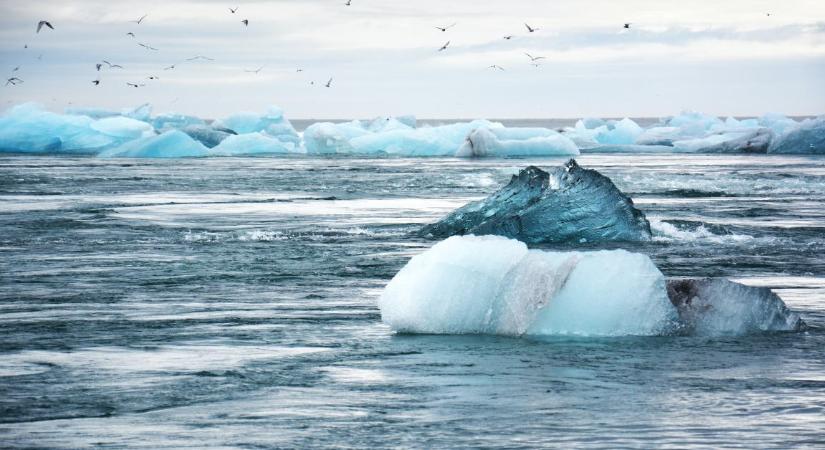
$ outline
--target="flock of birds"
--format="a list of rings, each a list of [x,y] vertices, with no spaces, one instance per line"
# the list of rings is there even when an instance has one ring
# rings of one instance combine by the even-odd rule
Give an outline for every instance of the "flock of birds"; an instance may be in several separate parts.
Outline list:
[[[95,65],[98,76],[91,82],[96,86],[101,85],[100,73],[102,68],[111,69],[124,69],[122,65],[111,63],[105,59]],[[184,62],[203,61],[214,61],[214,59],[203,55],[197,55],[180,62],[163,67],[164,71],[173,70],[180,64]],[[21,67],[17,66],[12,71],[10,77],[6,79],[6,86],[15,86],[24,82],[16,74]],[[540,67],[541,60],[546,60],[545,56],[535,56],[529,53],[525,52],[531,63],[536,68]],[[44,27],[55,31],[54,26],[48,21],[42,20],[37,23],[36,31],[38,35]],[[438,30],[445,33],[459,24],[455,22],[446,26],[434,26]],[[159,49],[144,42],[137,42],[137,45],[149,51],[159,51]],[[145,82],[131,82],[126,82],[127,87],[138,88],[146,86]],[[527,33],[535,33],[541,29],[524,22]],[[452,40],[448,40],[436,51],[441,52],[448,50]],[[149,14],[145,14],[139,18],[129,22],[141,25]],[[265,66],[261,66],[255,69],[245,70],[243,72],[258,74],[263,70]],[[503,67],[497,64],[491,64],[487,69],[506,71]],[[327,88],[332,87],[333,78],[332,77],[323,85]],[[237,14],[239,7],[228,8],[230,14]],[[249,27],[249,20],[245,18],[240,21],[245,27]],[[137,35],[130,31],[125,34],[133,39],[137,39]],[[159,80],[157,76],[151,75],[145,78],[152,81]],[[506,35],[502,38],[509,41],[513,39],[516,35]],[[630,29],[632,23],[623,23],[623,29]],[[344,6],[351,6],[353,0],[347,0]],[[302,72],[304,69],[298,68],[295,72]],[[315,81],[311,81],[310,85],[315,85]],[[27,43],[23,48],[28,48]],[[772,15],[767,13],[768,18]]]

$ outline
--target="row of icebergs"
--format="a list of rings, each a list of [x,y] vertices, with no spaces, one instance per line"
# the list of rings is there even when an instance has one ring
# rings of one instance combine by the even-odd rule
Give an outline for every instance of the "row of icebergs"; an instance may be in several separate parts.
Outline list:
[[[645,129],[630,119],[614,120],[584,119],[562,130],[534,127],[506,127],[500,123],[485,120],[419,127],[412,116],[378,118],[371,121],[354,121],[343,123],[322,122],[311,125],[302,133],[297,132],[280,108],[272,106],[264,113],[237,113],[216,121],[208,121],[197,117],[172,113],[153,115],[150,104],[117,112],[96,108],[69,108],[62,114],[50,112],[35,104],[28,103],[11,107],[0,118],[0,152],[98,155],[102,157],[168,158],[187,157],[279,155],[297,154],[322,155],[479,157],[572,156],[582,153],[638,152],[733,153],[825,153],[825,116],[799,122],[781,115],[767,115],[757,119],[740,120],[729,118],[725,120],[697,113],[685,113],[665,119]]]

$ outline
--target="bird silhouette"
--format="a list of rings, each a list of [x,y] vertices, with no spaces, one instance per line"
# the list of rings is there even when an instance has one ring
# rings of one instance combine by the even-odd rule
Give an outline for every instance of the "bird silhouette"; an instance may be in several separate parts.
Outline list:
[[[351,1],[353,0],[347,0],[347,3],[346,1],[345,6],[351,6]]]
[[[530,24],[524,23],[525,27],[527,28],[528,32],[532,33],[539,30],[539,28],[534,28],[529,25]]]
[[[145,14],[137,20],[131,22],[139,24],[141,24],[144,19],[149,15],[147,14]]]
[[[102,64],[100,63],[96,63],[95,66],[96,66],[96,70],[99,72],[102,66]]]
[[[145,84],[140,84],[128,82],[126,84],[131,87],[137,88],[145,86]]]
[[[502,67],[494,64],[487,67],[489,69],[494,69],[502,71],[504,71],[506,70]]]
[[[186,61],[202,60],[215,61],[213,60],[215,59],[200,55],[195,56],[190,58],[187,58]]]
[[[15,86],[18,84],[23,83],[23,80],[16,77],[11,77],[6,80],[6,84],[4,85],[8,86],[10,84],[14,86]]]
[[[147,79],[152,80],[159,80],[159,77],[155,76],[148,76]]]
[[[630,29],[630,28],[632,24],[630,23],[624,23],[624,24],[623,28],[626,29]]]
[[[235,7],[234,9],[230,7],[229,9],[232,14],[235,14],[236,12],[239,8],[240,7]]]
[[[545,59],[546,59],[545,57],[541,56],[537,56],[535,57],[528,53],[525,53],[526,57],[527,55],[531,60],[531,62],[534,62],[538,60]]]
[[[325,87],[330,88],[333,80],[333,78],[330,78],[326,84],[325,83]]]
[[[435,28],[441,30],[439,31],[445,32],[449,29],[455,26],[458,23],[454,23],[450,25],[445,27],[440,27],[436,26]]]
[[[257,69],[253,70],[244,70],[244,72],[251,73],[259,74],[258,73],[265,67],[263,66],[262,66]]]
[[[142,43],[138,43],[138,45],[147,49],[148,50],[156,51],[159,49],[150,46],[146,44]]]
[[[176,65],[174,64],[171,65],[164,68],[162,69],[165,70],[169,70],[174,69]]]
[[[129,32],[125,34],[129,36],[133,38],[135,38],[136,37],[134,33],[133,32]]]
[[[54,28],[50,22],[44,20],[40,20],[42,21],[39,21],[37,27],[37,31],[35,32],[39,33],[41,30],[44,25],[50,29],[54,30]]]
[[[117,64],[113,64],[105,60],[102,60],[102,63],[106,63],[109,68],[116,68],[123,69],[123,67],[122,66]]]
[[[446,50],[450,44],[450,41],[447,41],[442,47],[437,50],[440,52]]]
[[[93,80],[90,82],[96,86],[98,86],[100,84],[100,80],[98,79],[94,80]]]
[[[248,26],[249,22],[249,20],[247,19],[245,19],[241,21],[245,26]]]
[[[508,36],[504,36],[503,39],[508,40],[510,40],[514,37],[511,35],[506,35]]]

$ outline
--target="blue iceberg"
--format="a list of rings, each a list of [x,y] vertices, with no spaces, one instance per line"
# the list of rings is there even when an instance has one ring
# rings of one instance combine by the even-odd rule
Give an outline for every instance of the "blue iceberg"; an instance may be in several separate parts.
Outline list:
[[[270,106],[265,114],[259,114],[248,112],[242,112],[230,115],[229,117],[216,121],[212,124],[217,128],[225,128],[231,130],[240,135],[250,133],[263,132],[278,139],[283,142],[291,142],[298,146],[300,142],[300,136],[288,120],[284,117],[283,110],[276,106]]]
[[[199,157],[208,156],[208,149],[200,143],[181,131],[177,130],[171,130],[161,134],[132,141],[118,147],[101,152],[98,156],[106,158],[168,158]]]
[[[247,133],[249,134],[231,135],[221,141],[220,144],[209,150],[209,156],[243,156],[288,154],[295,146],[291,143],[286,144],[275,138],[269,136],[263,133]]]
[[[807,119],[793,127],[788,128],[770,144],[768,152],[774,154],[825,154],[825,115],[814,119]]]

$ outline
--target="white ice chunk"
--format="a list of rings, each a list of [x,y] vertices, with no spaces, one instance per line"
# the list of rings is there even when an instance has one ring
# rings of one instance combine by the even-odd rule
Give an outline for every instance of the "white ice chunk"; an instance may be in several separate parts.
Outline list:
[[[0,119],[0,152],[51,153],[95,153],[104,148],[118,143],[121,140],[116,137],[102,133],[91,127],[95,120],[86,116],[62,115],[46,111],[36,104],[28,103],[10,108]]]
[[[542,129],[517,129],[513,128],[491,129],[483,127],[472,131],[463,144],[456,153],[456,157],[480,157],[493,156],[498,157],[527,156],[579,155],[578,147],[568,138],[552,130]]]
[[[787,129],[784,133],[774,139],[770,146],[768,152],[778,154],[825,154],[825,116],[821,116],[815,119],[807,119],[796,125]]]
[[[107,135],[126,140],[131,140],[155,135],[154,131],[152,126],[145,122],[125,117],[120,116],[101,119],[91,123],[91,128]]]
[[[530,250],[522,242],[495,236],[455,236],[436,244],[429,250],[412,258],[386,287],[379,301],[383,321],[399,332],[454,334],[470,333],[548,335],[564,334],[585,335],[651,335],[663,333],[673,326],[678,314],[666,295],[664,277],[647,256],[619,250],[592,252],[549,252]]]
[[[230,129],[240,134],[260,132],[264,132],[284,142],[292,142],[297,145],[300,141],[300,137],[291,124],[283,115],[283,110],[276,106],[270,106],[265,114],[260,114],[248,112],[242,112],[231,115],[224,119],[216,121],[213,125],[217,127],[222,127]]]
[[[218,145],[209,151],[209,156],[226,156],[282,154],[289,153],[292,144],[285,144],[278,140],[262,133],[247,133],[249,134],[233,135],[226,138]]]

